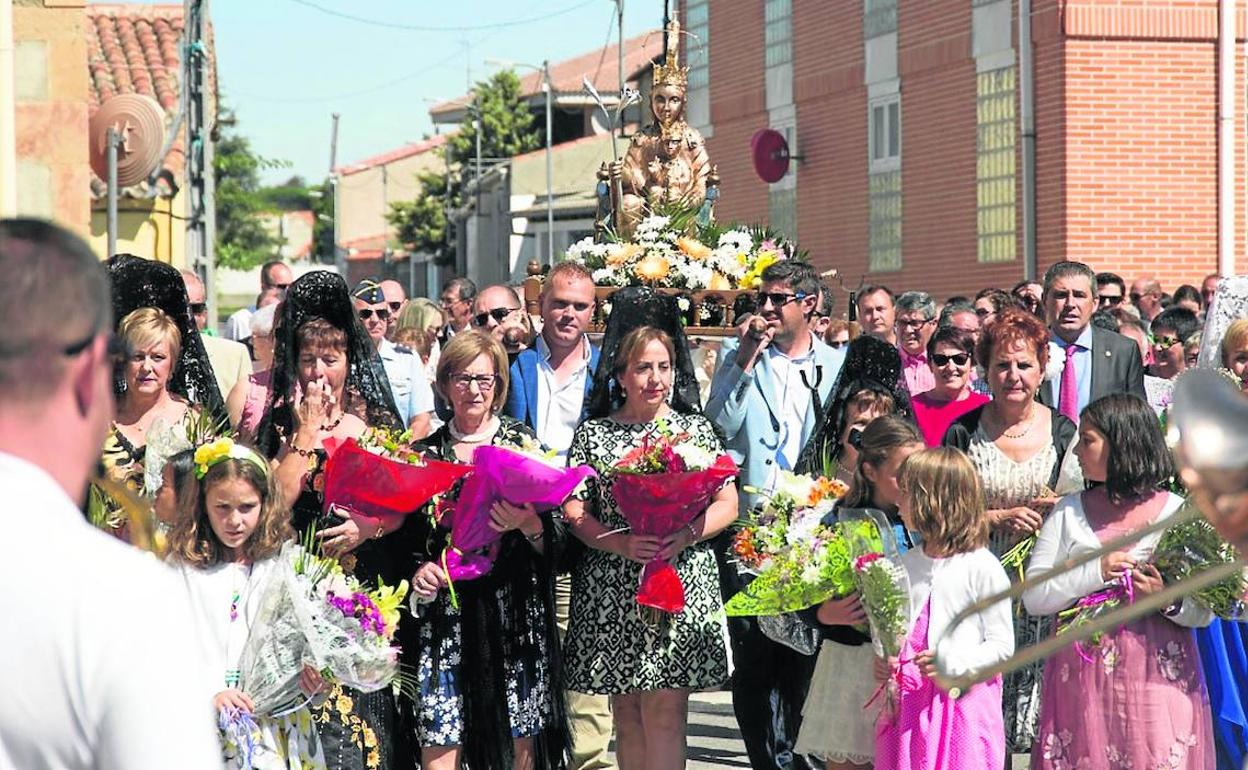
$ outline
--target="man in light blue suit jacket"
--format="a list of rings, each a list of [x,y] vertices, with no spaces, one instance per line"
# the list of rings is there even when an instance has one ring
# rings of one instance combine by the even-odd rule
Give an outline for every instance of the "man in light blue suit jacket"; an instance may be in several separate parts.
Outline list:
[[[757,496],[744,491],[746,487],[768,488],[779,471],[793,468],[802,448],[823,420],[823,407],[843,364],[844,352],[827,346],[811,332],[811,321],[820,300],[820,282],[812,266],[790,259],[765,269],[758,297],[758,314],[741,323],[736,340],[729,340],[721,349],[721,361],[712,382],[705,414],[723,430],[728,450],[742,468],[738,486],[742,491],[741,510],[747,512]],[[814,660],[764,637],[753,617],[728,619],[735,664],[732,686],[734,708],[753,770],[803,770],[816,766],[793,752]],[[721,584],[728,596],[744,587],[733,564],[721,564]]]

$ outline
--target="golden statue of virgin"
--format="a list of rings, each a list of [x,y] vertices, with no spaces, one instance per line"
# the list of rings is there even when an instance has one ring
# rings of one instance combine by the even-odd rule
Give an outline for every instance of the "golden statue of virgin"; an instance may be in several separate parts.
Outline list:
[[[649,208],[666,204],[677,204],[702,210],[702,217],[707,220],[711,214],[708,198],[708,183],[713,187],[717,181],[700,133],[685,122],[688,68],[680,65],[679,56],[680,24],[673,19],[668,28],[669,45],[665,63],[654,64],[650,106],[653,122],[632,136],[629,147],[622,160],[610,164],[609,174],[618,197],[615,227],[626,238]]]

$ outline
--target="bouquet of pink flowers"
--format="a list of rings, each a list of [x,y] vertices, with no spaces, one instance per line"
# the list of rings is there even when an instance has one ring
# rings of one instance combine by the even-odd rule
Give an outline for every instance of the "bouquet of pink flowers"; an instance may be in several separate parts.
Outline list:
[[[619,509],[634,534],[666,538],[686,526],[707,507],[712,496],[739,472],[735,462],[725,454],[716,454],[695,444],[688,434],[673,434],[665,421],[660,420],[655,431],[645,434],[640,445],[621,459],[613,469],[613,494]],[[679,613],[685,606],[684,589],[674,566],[656,557],[642,569],[637,597],[640,605],[671,613]]]
[[[548,510],[559,507],[584,479],[596,473],[588,466],[566,468],[553,464],[554,454],[544,452],[533,441],[518,447],[482,446],[475,449],[473,472],[465,481],[448,514],[451,522],[450,542],[444,553],[443,565],[450,580],[470,580],[488,574],[496,557],[501,534],[490,526],[490,510],[496,502],[503,501],[517,506],[532,505],[538,510]]]

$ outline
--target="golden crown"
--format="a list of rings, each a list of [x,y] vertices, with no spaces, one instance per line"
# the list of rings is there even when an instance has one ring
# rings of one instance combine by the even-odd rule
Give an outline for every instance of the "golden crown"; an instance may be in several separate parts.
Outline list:
[[[687,85],[689,68],[680,66],[679,54],[680,40],[680,25],[674,16],[668,26],[668,48],[664,63],[655,63],[653,69],[653,86],[671,85],[684,89]]]

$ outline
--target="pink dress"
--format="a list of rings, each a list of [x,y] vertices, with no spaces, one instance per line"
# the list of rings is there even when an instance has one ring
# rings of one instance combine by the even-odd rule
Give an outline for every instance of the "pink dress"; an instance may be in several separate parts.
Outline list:
[[[897,675],[900,692],[893,717],[881,716],[876,728],[875,768],[904,770],[944,770],[978,768],[994,770],[1005,766],[1005,732],[1002,708],[1002,681],[1000,675],[972,687],[956,700],[921,674],[912,660],[915,655],[929,648],[928,630],[931,601],[929,596],[901,650],[900,658],[903,662]]]
[[[1216,764],[1210,707],[1193,630],[1179,626],[1155,612],[1104,636],[1099,646],[1084,645],[1092,660],[1087,663],[1073,646],[1065,648],[1046,662],[1041,693],[1041,712],[1031,766],[1034,770],[1141,770],[1211,770]],[[1102,544],[1148,525],[1153,516],[1102,524],[1089,515],[1088,521]],[[1145,514],[1157,513],[1153,505]]]

